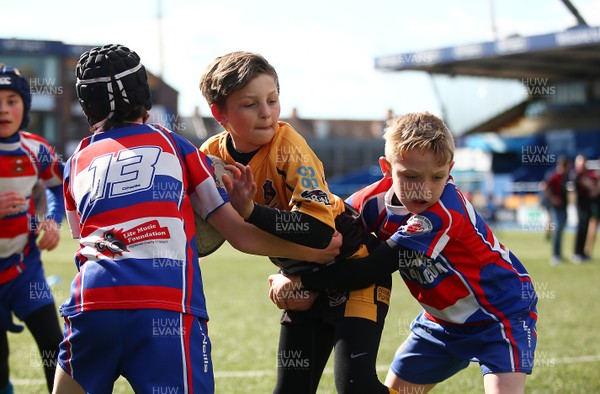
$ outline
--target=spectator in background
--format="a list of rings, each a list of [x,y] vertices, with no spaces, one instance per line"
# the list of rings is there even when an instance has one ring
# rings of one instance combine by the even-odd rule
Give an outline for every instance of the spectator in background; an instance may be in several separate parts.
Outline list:
[[[553,232],[551,265],[556,265],[562,262],[562,239],[567,220],[567,207],[568,203],[567,196],[567,183],[569,179],[570,163],[566,157],[560,156],[557,161],[555,170],[550,174],[548,178],[544,183],[544,195],[549,203],[551,218],[551,223],[550,228]]]
[[[489,194],[486,199],[485,206],[480,208],[479,212],[482,217],[488,224],[492,229],[496,229],[498,223],[497,218],[498,205],[493,194]]]
[[[600,223],[600,168],[597,168],[594,174],[595,176],[595,196],[592,197],[591,214],[586,242],[584,250],[586,256],[590,257],[590,260],[592,255],[598,227]],[[597,162],[600,164],[600,157]]]
[[[573,263],[578,264],[589,260],[589,255],[586,255],[584,251],[587,237],[589,224],[591,216],[592,200],[596,193],[597,188],[595,176],[587,169],[587,158],[583,155],[578,155],[575,160],[575,176],[574,183],[576,195],[576,206],[578,219],[575,242],[574,254],[572,258]]]
[[[546,192],[548,185],[548,180],[551,174],[551,172],[539,183],[540,199],[540,207],[544,214],[543,222],[545,238],[548,242],[552,236],[552,220],[553,222],[552,213],[552,207],[548,198]]]

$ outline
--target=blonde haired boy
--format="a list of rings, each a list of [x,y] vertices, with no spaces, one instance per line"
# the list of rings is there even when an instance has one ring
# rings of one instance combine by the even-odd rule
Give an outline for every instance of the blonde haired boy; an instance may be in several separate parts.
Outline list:
[[[273,279],[276,289],[291,283],[315,290],[325,287],[352,288],[363,287],[379,277],[397,270],[413,296],[424,309],[412,322],[410,335],[399,347],[386,377],[386,385],[401,392],[408,389],[426,392],[466,367],[473,361],[480,363],[486,393],[524,393],[526,375],[532,372],[537,335],[535,330],[537,296],[530,277],[522,263],[496,238],[488,226],[453,182],[450,172],[453,166],[454,142],[451,134],[441,118],[426,112],[403,115],[389,121],[385,133],[385,157],[380,158],[383,179],[353,194],[348,200],[363,216],[369,229],[385,242],[366,258],[341,261],[318,272],[287,278],[280,275]]]

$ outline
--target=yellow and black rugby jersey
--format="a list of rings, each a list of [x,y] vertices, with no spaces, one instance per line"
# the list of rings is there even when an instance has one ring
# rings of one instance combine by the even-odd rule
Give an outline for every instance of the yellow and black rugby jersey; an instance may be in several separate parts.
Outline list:
[[[279,127],[271,141],[259,149],[248,164],[252,170],[258,189],[254,202],[262,205],[287,211],[298,211],[310,215],[331,227],[335,229],[334,218],[344,211],[343,200],[329,191],[324,174],[323,164],[309,146],[304,138],[288,124],[284,122],[279,122]],[[229,154],[227,150],[227,140],[229,132],[223,131],[204,142],[200,148],[202,152],[220,157],[227,163],[231,163],[235,161]]]

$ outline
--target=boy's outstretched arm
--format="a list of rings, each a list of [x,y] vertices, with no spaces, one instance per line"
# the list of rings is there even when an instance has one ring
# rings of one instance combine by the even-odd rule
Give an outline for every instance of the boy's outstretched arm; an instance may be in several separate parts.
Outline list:
[[[310,261],[318,263],[326,263],[332,261],[339,253],[339,249],[342,243],[342,237],[338,232],[331,239],[331,241],[325,249],[316,249],[290,242],[270,234],[244,221],[230,203],[226,203],[213,212],[207,219],[210,224],[226,239],[230,242],[233,247],[245,253]]]
[[[338,233],[327,238],[326,243],[317,249],[292,242],[270,234],[255,226],[245,221],[257,207],[253,200],[257,188],[250,167],[235,162],[235,165],[228,165],[224,168],[230,172],[231,176],[223,175],[223,182],[228,193],[231,204],[226,204],[209,216],[208,221],[237,249],[247,253],[263,255],[274,257],[281,257],[323,263],[331,262],[339,253],[342,242],[342,236]]]
[[[321,290],[332,288],[351,290],[363,289],[385,278],[392,273],[399,269],[401,262],[402,248],[391,239],[382,243],[372,252],[364,258],[346,259],[338,261],[319,270],[301,275],[302,286],[310,290]]]
[[[310,215],[298,211],[292,212],[262,206],[254,203],[254,197],[257,190],[250,167],[235,162],[235,165],[228,165],[224,167],[232,176],[223,175],[223,182],[228,193],[231,204],[246,221],[263,230],[278,237],[294,243],[318,249],[326,248],[330,244],[330,240],[336,230]],[[310,229],[310,231],[296,231],[296,225],[301,225],[303,229]],[[289,226],[290,230],[286,231],[286,224],[294,224],[294,226]]]

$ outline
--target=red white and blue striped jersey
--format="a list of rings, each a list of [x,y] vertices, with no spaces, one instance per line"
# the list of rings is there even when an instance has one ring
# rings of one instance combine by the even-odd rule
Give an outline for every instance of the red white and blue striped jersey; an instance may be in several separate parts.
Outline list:
[[[196,244],[194,210],[205,218],[228,201],[227,193],[216,184],[209,159],[184,138],[160,126],[136,124],[97,133],[83,140],[66,164],[64,189],[67,218],[73,237],[79,238],[80,248],[75,256],[78,272],[72,284],[70,297],[60,309],[63,316],[89,310],[157,308],[192,314],[207,319],[205,300]]]
[[[24,254],[28,253],[29,249],[36,246],[35,241],[35,219],[44,219],[35,217],[35,203],[32,197],[32,191],[38,180],[42,180],[57,202],[48,207],[47,217],[52,217],[60,224],[64,215],[64,206],[62,202],[62,165],[58,160],[54,150],[44,138],[21,130],[13,136],[0,142],[0,193],[11,191],[16,191],[26,198],[27,202],[18,213],[0,218],[0,271],[22,262]]]
[[[499,242],[483,219],[479,216],[471,204],[449,179],[439,201],[426,211],[418,215],[409,213],[405,208],[393,202],[392,178],[384,178],[379,181],[357,192],[348,198],[348,202],[361,212],[369,228],[381,239],[390,239],[401,246],[399,265],[400,273],[411,293],[424,309],[428,318],[440,323],[471,324],[494,321],[506,321],[507,317],[523,314],[536,314],[537,297],[530,277],[523,265],[506,247]]]

